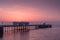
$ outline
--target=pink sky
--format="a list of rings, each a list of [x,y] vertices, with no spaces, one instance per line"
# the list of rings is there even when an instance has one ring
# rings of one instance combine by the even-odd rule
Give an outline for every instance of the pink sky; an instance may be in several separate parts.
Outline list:
[[[60,7],[59,9],[59,3],[57,2],[50,1],[52,2],[46,1],[37,1],[39,0],[33,1],[35,0],[27,1],[21,1],[15,0],[17,1],[7,1],[3,2],[5,1],[0,1],[0,21],[40,21],[38,22],[43,21],[60,21],[59,17],[60,19],[60,9],[59,11]],[[58,5],[57,6],[57,4],[58,4]]]

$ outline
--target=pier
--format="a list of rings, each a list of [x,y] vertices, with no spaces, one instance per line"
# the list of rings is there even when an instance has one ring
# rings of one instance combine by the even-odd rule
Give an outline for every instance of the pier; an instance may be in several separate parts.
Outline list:
[[[36,25],[38,24],[32,25],[34,24],[30,25],[28,22],[13,22],[13,24],[11,25],[0,25],[0,38],[3,34],[3,28],[5,27],[10,27],[14,29],[15,30],[19,30],[24,32],[25,31],[29,31],[30,30],[30,26],[35,27],[35,29],[46,28],[51,28],[53,26],[49,24],[42,24]],[[7,29],[9,28],[5,28]]]

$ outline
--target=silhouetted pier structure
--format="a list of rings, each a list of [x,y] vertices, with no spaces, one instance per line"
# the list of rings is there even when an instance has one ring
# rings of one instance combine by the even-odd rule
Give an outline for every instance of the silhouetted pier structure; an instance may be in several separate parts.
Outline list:
[[[19,29],[24,30],[25,29],[26,30],[31,26],[36,28],[34,29],[45,28],[51,28],[53,26],[51,25],[43,23],[45,24],[38,24],[32,25],[34,24],[30,25],[29,22],[13,22],[13,24],[11,25],[0,25],[0,29],[3,29],[5,27],[14,27],[14,30],[16,26],[17,30],[21,30]]]
[[[41,24],[43,25],[0,25],[0,27],[22,27],[33,26],[41,28],[50,28],[52,26],[50,25],[45,25]]]
[[[39,25],[0,25],[0,33],[2,29],[3,31],[3,28],[7,27],[10,27],[14,29],[15,30],[24,30],[22,31],[26,30],[30,30],[30,27],[35,27],[35,29],[46,28],[51,28],[53,26],[49,25],[46,25],[43,24]],[[6,29],[7,29],[8,28],[6,28]]]
[[[30,26],[35,27],[35,29],[44,28],[51,28],[52,26],[48,24],[44,24],[36,25],[38,24],[32,25],[30,25],[29,22],[13,22],[13,24],[11,25],[0,25],[0,34],[4,34],[3,33],[3,28],[6,27],[12,27],[13,28],[14,26],[14,30],[18,30],[25,31],[29,31],[30,30]],[[1,36],[2,35],[0,35],[0,36]]]

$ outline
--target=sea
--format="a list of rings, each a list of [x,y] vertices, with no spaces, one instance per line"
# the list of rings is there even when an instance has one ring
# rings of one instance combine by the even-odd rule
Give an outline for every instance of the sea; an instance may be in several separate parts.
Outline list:
[[[32,30],[32,29],[29,31],[24,32],[18,31],[14,30],[16,31],[12,30],[14,31],[11,30],[7,31],[3,31],[3,35],[4,36],[0,37],[0,40],[60,40],[60,27],[56,27],[58,26],[50,28],[37,29]]]

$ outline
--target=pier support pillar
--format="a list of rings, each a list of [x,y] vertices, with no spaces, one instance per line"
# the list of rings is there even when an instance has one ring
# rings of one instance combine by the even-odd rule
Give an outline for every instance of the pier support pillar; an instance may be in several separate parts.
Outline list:
[[[0,27],[0,38],[3,37],[3,27]]]

